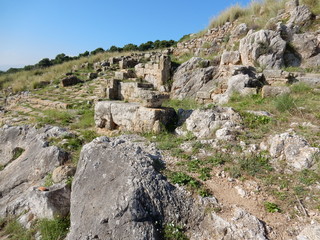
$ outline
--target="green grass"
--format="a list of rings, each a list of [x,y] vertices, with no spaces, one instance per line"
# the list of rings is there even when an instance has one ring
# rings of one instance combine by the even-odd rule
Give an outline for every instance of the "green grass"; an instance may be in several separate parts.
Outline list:
[[[284,94],[279,96],[274,100],[274,102],[275,108],[280,112],[284,112],[289,111],[295,108],[296,108],[295,99],[289,94]]]
[[[49,109],[51,110],[44,110],[43,113],[46,116],[42,117],[37,117],[36,120],[39,125],[42,126],[47,124],[52,125],[57,125],[66,126],[72,123],[73,120],[74,122],[74,114],[67,110],[63,111],[64,110],[59,111],[61,110]]]
[[[25,150],[23,148],[17,147],[15,148],[14,148],[12,152],[13,154],[11,161],[15,160],[20,157]]]
[[[272,213],[281,212],[281,211],[280,207],[276,204],[271,202],[265,202],[264,204],[266,211]]]
[[[178,225],[176,225],[172,223],[168,224],[166,224],[163,229],[163,236],[164,240],[186,240],[190,239],[183,233],[185,232],[184,228]]]
[[[5,236],[9,236],[8,240],[9,239],[16,240],[35,240],[34,233],[35,235],[35,233],[34,229],[29,229],[31,230],[26,229],[18,222],[16,218],[8,218],[0,220],[0,237]]]
[[[46,187],[50,187],[50,186],[54,185],[53,178],[52,180],[52,175],[50,172],[45,178],[44,186]]]
[[[60,218],[58,217],[52,220],[48,219],[42,219],[38,222],[37,227],[40,231],[42,238],[40,239],[45,240],[64,240],[69,230],[70,222],[70,221],[69,217],[65,218]]]
[[[197,109],[201,107],[201,104],[197,103],[195,100],[191,99],[185,99],[181,100],[175,99],[169,99],[171,100],[167,100],[161,105],[164,107],[171,107],[175,109],[177,111],[178,109],[191,110]]]

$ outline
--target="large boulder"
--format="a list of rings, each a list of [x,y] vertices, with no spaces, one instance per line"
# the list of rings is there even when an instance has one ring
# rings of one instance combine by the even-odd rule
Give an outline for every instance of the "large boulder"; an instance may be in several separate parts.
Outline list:
[[[118,239],[143,240],[157,240],[164,239],[162,230],[164,226],[183,226],[191,240],[200,240],[211,239],[216,236],[222,239],[249,240],[267,240],[264,224],[249,213],[239,208],[234,208],[234,214],[232,220],[226,220],[219,216],[213,211],[204,211],[218,203],[214,197],[195,199],[184,190],[179,187],[171,185],[156,169],[162,159],[161,155],[152,144],[146,145],[141,137],[129,135],[116,138],[99,137],[83,147],[81,152],[77,171],[72,185],[71,202],[71,224],[70,231],[67,237],[68,240]]]
[[[314,15],[306,5],[302,5],[295,7],[290,13],[291,17],[286,25],[290,28],[295,29],[295,31],[299,31],[300,28],[304,26],[308,26],[310,24],[314,17]]]
[[[113,130],[118,129],[123,131],[140,132],[157,132],[157,133],[161,131],[161,127],[169,125],[174,121],[176,113],[173,108],[151,108],[143,107],[138,103],[129,103],[106,101],[96,102],[95,109],[95,115],[94,117],[96,126],[100,128],[104,128],[108,130]]]
[[[173,98],[181,100],[185,98],[195,98],[197,93],[205,84],[211,80],[217,68],[210,66],[208,67],[210,61],[197,57],[193,57],[188,61],[182,64],[175,72],[173,76],[173,82],[171,94]]]
[[[274,158],[274,162],[276,165],[279,160],[285,160],[287,165],[294,170],[301,171],[301,170],[311,168],[315,164],[316,158],[315,156],[319,154],[320,150],[315,147],[311,147],[305,139],[293,133],[286,132],[281,134],[277,134],[269,137],[267,141],[261,144],[262,150],[268,150],[272,158]]]
[[[296,52],[300,55],[302,59],[307,59],[320,53],[320,48],[319,50],[320,43],[318,39],[318,34],[312,33],[304,33],[302,34],[295,34],[293,35],[291,43]]]
[[[66,130],[56,127],[46,127],[39,129],[27,126],[5,126],[0,129],[0,163],[3,168],[0,173],[0,217],[5,217],[12,214],[19,214],[30,209],[29,194],[27,193],[33,192],[34,187],[40,186],[44,183],[44,178],[58,166],[63,164],[68,158],[68,154],[64,151],[57,147],[49,145],[48,139],[54,137],[60,137],[70,135]]]
[[[78,239],[143,239],[147,240],[160,239],[162,225],[168,223],[188,224],[192,225],[199,220],[200,215],[197,209],[193,207],[192,199],[186,197],[185,193],[168,183],[166,179],[153,168],[161,160],[161,156],[155,150],[143,148],[136,139],[122,136],[117,139],[109,139],[105,137],[98,138],[83,147],[80,157],[76,174],[72,185],[71,202],[71,227],[67,239],[71,240]]]
[[[250,31],[245,38],[241,39],[239,49],[241,56],[242,64],[247,65],[253,66],[257,64],[266,68],[278,69],[282,67],[284,62],[283,63],[283,58],[284,52],[286,48],[286,42],[281,38],[280,34],[274,31],[268,30],[261,30],[257,32]]]
[[[195,110],[190,114],[184,114],[186,119],[184,124],[176,129],[176,133],[180,135],[185,135],[188,131],[194,134],[198,138],[212,138],[229,139],[240,128],[241,116],[230,107],[220,107],[218,106],[212,109],[200,110]],[[180,113],[184,113],[181,110]],[[218,130],[218,135],[216,134]],[[227,137],[228,134],[230,137]]]

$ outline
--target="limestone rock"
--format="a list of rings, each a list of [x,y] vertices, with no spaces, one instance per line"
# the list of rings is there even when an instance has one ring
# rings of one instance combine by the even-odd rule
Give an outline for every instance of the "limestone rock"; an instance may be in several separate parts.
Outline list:
[[[294,48],[301,57],[302,59],[306,59],[316,55],[320,53],[319,47],[320,43],[317,38],[317,35],[313,33],[305,33],[301,34],[294,34],[292,38],[291,44],[292,44]]]
[[[261,66],[268,68],[278,69],[282,67],[284,62],[283,61],[283,57],[286,46],[286,42],[282,39],[279,33],[269,30],[261,30],[257,32],[249,32],[245,38],[241,39],[239,49],[241,55],[241,59],[243,64],[253,66],[257,63]]]
[[[66,217],[69,213],[70,207],[70,198],[71,190],[69,185],[63,184],[55,185],[50,187],[48,191],[40,191],[36,188],[33,188],[29,195],[28,200],[29,204],[28,205],[32,213],[38,218],[45,218],[52,219],[58,216],[62,217]]]
[[[202,215],[198,213],[198,208],[193,207],[193,201],[182,191],[168,183],[166,179],[154,169],[154,161],[161,161],[161,156],[157,153],[149,150],[136,140],[122,136],[116,139],[109,139],[105,137],[98,138],[83,147],[74,181],[72,186],[71,201],[71,227],[67,239],[71,240],[76,239],[143,239],[147,240],[160,239],[160,228],[167,223],[184,224],[188,222],[188,226],[194,226]],[[88,201],[88,195],[93,197]]]
[[[98,74],[94,72],[90,72],[92,73],[88,73],[88,75],[87,75],[89,80],[90,80],[94,79],[98,77]]]
[[[146,81],[154,85],[154,87],[159,91],[162,87],[167,85],[169,80],[171,76],[171,60],[169,56],[165,55],[156,56],[154,60],[147,63],[140,63],[135,66],[135,70],[137,78],[141,77]]]
[[[221,131],[225,132],[219,132],[218,136],[224,136],[230,135],[235,132],[236,129],[239,128],[239,123],[241,122],[241,118],[239,114],[235,112],[232,108],[226,107],[215,107],[214,109],[200,110],[194,110],[186,120],[185,122],[185,126],[177,127],[176,132],[181,135],[185,134],[189,131],[194,134],[197,138],[215,138],[215,132],[220,129],[227,128]]]
[[[47,127],[39,129],[27,126],[15,127],[5,126],[0,129],[0,164],[4,166],[4,168],[0,173],[0,216],[5,217],[11,214],[18,214],[28,209],[27,193],[36,185],[40,185],[43,183],[45,176],[53,171],[53,169],[62,164],[68,159],[68,154],[62,150],[55,146],[50,146],[47,140],[51,137],[62,137],[70,134],[64,129],[56,127]],[[17,152],[21,154],[12,155],[18,149],[24,149]]]
[[[235,38],[237,39],[246,35],[249,30],[246,24],[244,23],[242,23],[238,25],[235,29],[231,31],[231,38]]]
[[[126,103],[106,101],[97,102],[95,106],[95,123],[97,127],[104,128],[111,130],[117,129],[125,131],[142,132],[160,132],[161,128],[160,129],[161,125],[166,126],[172,122],[175,118],[176,112],[171,108],[148,108],[140,106],[140,104],[136,103]]]
[[[291,28],[295,27],[295,28],[309,25],[314,16],[310,10],[306,5],[299,5],[301,6],[297,6],[294,10],[291,11],[291,16],[287,24],[287,26],[291,27]]]
[[[68,76],[64,78],[61,81],[63,87],[65,87],[75,85],[82,82],[78,77],[74,76]]]
[[[308,85],[314,87],[320,86],[320,74],[302,74],[296,77],[296,79],[300,82],[306,83]],[[320,67],[320,64],[319,65]]]
[[[313,223],[305,227],[297,237],[297,240],[315,240],[319,239],[320,233],[320,224],[316,222],[313,222]]]
[[[157,108],[161,107],[162,103],[166,100],[169,99],[169,95],[168,94],[158,93],[154,91],[144,91],[140,96],[142,100],[142,105],[143,107],[152,108]]]
[[[297,135],[286,132],[286,133],[279,134],[269,137],[267,141],[267,150],[269,150],[271,157],[272,157],[278,160],[285,160],[288,166],[294,169],[299,171],[304,169],[311,168],[315,162],[315,156],[320,153],[320,151],[318,148],[312,147],[308,144],[306,140],[301,137]]]
[[[173,82],[171,94],[173,98],[178,99],[191,98],[195,98],[197,93],[208,81],[212,80],[213,74],[217,68],[211,66],[207,67],[210,61],[197,57],[193,57],[188,61],[182,64],[175,72],[173,78]],[[204,65],[206,67],[200,67]]]
[[[299,0],[290,0],[286,2],[285,7],[285,11],[289,13],[294,11],[296,8],[297,7],[299,6]]]
[[[69,177],[73,176],[75,174],[75,170],[77,170],[73,167],[68,165],[63,165],[65,166],[60,166],[53,170],[52,174],[52,178],[53,182],[57,183],[61,182]]]
[[[239,208],[235,208],[233,218],[229,221],[227,221],[216,214],[212,213],[204,219],[200,226],[201,229],[208,229],[205,231],[201,232],[201,234],[195,234],[190,240],[203,239],[233,239],[238,240],[242,239],[251,240],[268,240],[267,235],[264,224],[258,219],[254,216],[244,210]]]
[[[283,86],[264,86],[261,93],[263,98],[270,97],[274,97],[286,94],[289,94],[291,91],[289,87]]]
[[[224,51],[221,57],[221,60],[220,65],[235,65],[240,63],[241,62],[240,55],[239,51]]]

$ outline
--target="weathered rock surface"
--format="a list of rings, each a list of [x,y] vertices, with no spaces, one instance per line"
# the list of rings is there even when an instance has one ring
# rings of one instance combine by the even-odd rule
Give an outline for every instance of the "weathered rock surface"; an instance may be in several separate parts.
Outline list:
[[[75,85],[82,82],[78,77],[74,76],[68,76],[64,78],[61,81],[63,87],[65,87]]]
[[[173,108],[148,108],[140,106],[140,104],[136,103],[127,103],[107,101],[103,101],[101,102],[97,102],[95,106],[95,123],[97,127],[104,128],[108,130],[113,130],[118,129],[123,131],[144,132],[160,132],[162,126],[166,126],[174,121],[176,113]]]
[[[52,174],[52,178],[53,182],[57,183],[62,182],[62,181],[67,179],[75,174],[75,170],[77,170],[73,167],[68,165],[63,165],[65,166],[60,166],[53,170]]]
[[[58,216],[62,217],[66,217],[69,213],[70,209],[70,198],[71,190],[69,185],[63,184],[58,184],[60,185],[55,185],[48,188],[48,191],[40,191],[36,188],[33,188],[29,195],[28,199],[30,212],[27,214],[32,214],[38,218],[43,218],[52,219]]]
[[[316,240],[320,238],[320,224],[316,222],[313,222],[313,223],[305,227],[297,237],[297,240]]]
[[[264,86],[262,89],[261,93],[263,98],[270,97],[274,97],[286,94],[289,94],[291,91],[289,87],[283,86]]]
[[[220,107],[218,106],[213,109],[203,110],[196,110],[191,113],[189,117],[186,118],[185,125],[177,128],[176,133],[180,135],[185,135],[189,131],[194,134],[198,138],[213,138],[217,137],[220,139],[227,139],[228,134],[230,137],[235,134],[236,131],[240,128],[239,124],[241,121],[240,115],[231,108],[227,107]],[[216,132],[218,132],[218,136],[216,136]],[[216,130],[220,130],[218,129],[222,130],[219,132]]]
[[[220,239],[231,239],[266,240],[266,230],[262,222],[247,212],[239,208],[235,209],[234,217],[229,221],[220,217],[213,212],[205,214],[203,209],[210,204],[217,203],[214,198],[207,198],[197,201],[180,188],[173,186],[160,174],[154,168],[161,160],[161,156],[151,144],[147,148],[137,136],[130,135],[111,139],[104,137],[99,137],[83,147],[74,181],[72,186],[71,203],[71,227],[67,239],[71,240],[116,239],[133,239],[158,240],[163,239],[160,229],[167,224],[180,225],[184,226],[191,240]],[[89,200],[87,196],[96,196]]]
[[[224,51],[221,57],[221,60],[220,65],[233,65],[240,64],[241,60],[239,51]]]
[[[160,232],[161,224],[173,222],[182,224],[187,223],[191,225],[198,221],[200,216],[196,209],[192,209],[193,202],[187,198],[184,192],[169,184],[163,176],[154,170],[153,165],[156,161],[161,161],[160,154],[153,151],[149,153],[136,143],[124,137],[112,140],[101,136],[83,147],[80,158],[78,167],[72,187],[71,202],[71,228],[67,239],[73,240],[78,239],[143,239],[147,240],[160,239]],[[88,195],[93,197],[88,203]]]
[[[166,90],[166,86],[171,76],[171,60],[169,56],[165,55],[161,55],[156,57],[153,62],[145,63],[141,63],[135,66],[135,70],[137,77],[141,77],[142,78],[146,81],[153,84],[156,89],[160,91],[164,91]]]
[[[235,208],[233,217],[231,221],[227,221],[215,214],[211,214],[201,223],[200,227],[203,229],[211,228],[211,230],[203,232],[194,238],[194,240],[199,239],[230,239],[262,240],[267,240],[267,238],[264,224],[258,219],[254,216],[243,210],[239,208]]]
[[[66,130],[56,127],[48,127],[37,129],[27,126],[15,127],[5,126],[0,129],[0,164],[5,167],[0,173],[0,216],[4,217],[11,214],[17,214],[17,215],[25,210],[29,210],[28,192],[32,191],[33,187],[41,185],[45,176],[53,171],[53,169],[62,164],[66,161],[68,157],[67,153],[55,146],[50,146],[47,139],[51,137],[55,137],[64,136],[69,134]]]
[[[208,81],[212,80],[213,74],[218,69],[212,66],[208,67],[210,61],[197,57],[193,57],[188,61],[182,64],[175,72],[173,78],[173,82],[171,94],[173,98],[178,99],[191,98],[195,98],[197,93]]]
[[[311,168],[315,162],[315,157],[320,151],[318,148],[310,146],[305,139],[293,133],[285,133],[279,134],[269,137],[266,143],[261,143],[262,150],[268,150],[271,156],[276,160],[275,163],[276,165],[278,160],[285,160],[286,164],[290,167],[294,169],[299,171],[305,169]]]
[[[249,32],[246,37],[240,40],[240,44],[239,49],[241,56],[242,64],[247,65],[254,66],[257,62],[260,66],[264,66],[266,68],[278,69],[282,67],[284,63],[283,61],[283,57],[286,46],[286,42],[282,39],[279,33],[269,30],[261,30],[257,32]]]

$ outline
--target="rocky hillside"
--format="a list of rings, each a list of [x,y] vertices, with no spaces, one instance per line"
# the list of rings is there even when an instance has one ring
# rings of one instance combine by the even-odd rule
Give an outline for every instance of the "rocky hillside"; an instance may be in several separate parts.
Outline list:
[[[151,52],[105,54],[35,71],[0,76],[2,88],[0,114],[0,239],[65,239],[69,240],[142,239],[190,239],[194,240],[217,239],[236,239],[315,240],[320,238],[320,55],[319,10],[308,1],[286,1],[267,1],[254,11],[248,9],[233,17],[229,14],[225,21],[214,22],[205,32],[188,36],[174,48]],[[266,23],[260,20],[258,15],[251,15],[248,23],[247,11],[270,17]],[[276,3],[277,14],[271,17],[268,10]]]

